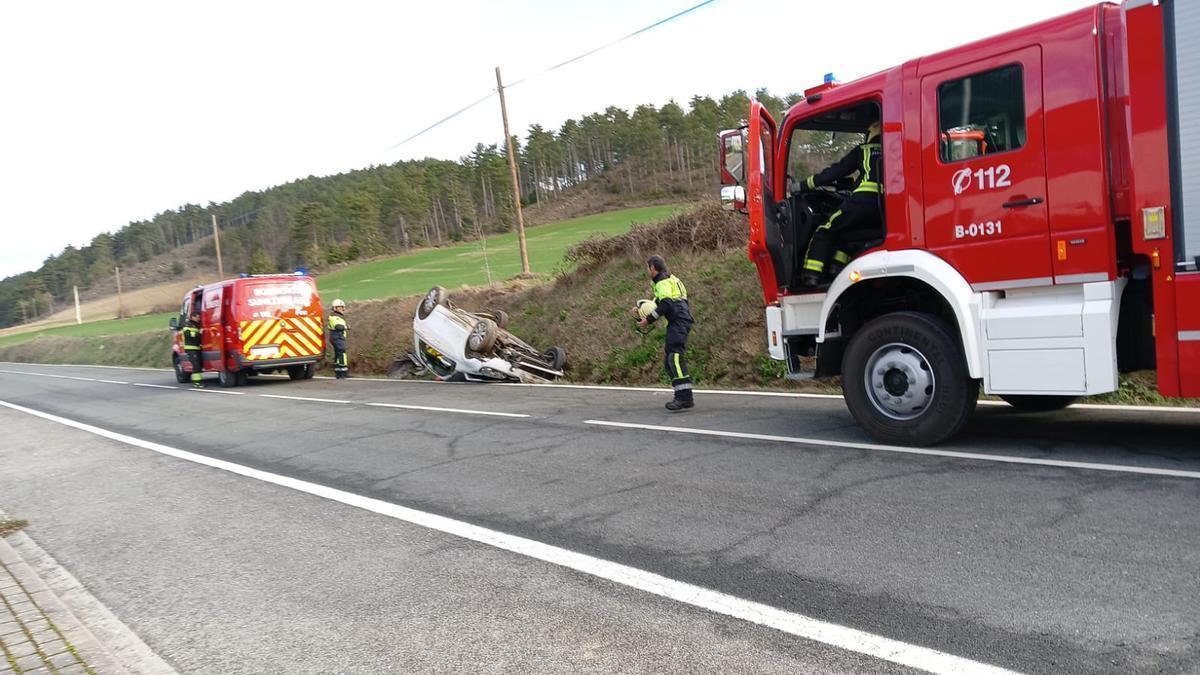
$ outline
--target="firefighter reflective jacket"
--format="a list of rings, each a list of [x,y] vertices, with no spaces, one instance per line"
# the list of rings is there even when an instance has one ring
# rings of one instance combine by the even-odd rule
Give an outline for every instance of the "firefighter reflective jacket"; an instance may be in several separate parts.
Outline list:
[[[342,315],[335,312],[330,314],[328,321],[328,325],[330,332],[331,342],[339,349],[344,348],[348,324]]]
[[[185,350],[201,350],[201,329],[196,325],[189,321],[181,330],[183,338],[183,346]]]
[[[858,192],[880,193],[883,179],[882,166],[882,147],[877,136],[873,136],[868,141],[856,147],[835,164],[808,178],[806,182],[807,189],[811,190],[821,186],[831,185],[838,180],[859,173],[858,180],[853,191]]]
[[[693,321],[688,303],[686,287],[678,278],[673,275],[658,274],[654,279],[654,295],[657,308],[647,319],[652,322],[661,317],[667,318],[668,323],[683,322],[689,323]]]

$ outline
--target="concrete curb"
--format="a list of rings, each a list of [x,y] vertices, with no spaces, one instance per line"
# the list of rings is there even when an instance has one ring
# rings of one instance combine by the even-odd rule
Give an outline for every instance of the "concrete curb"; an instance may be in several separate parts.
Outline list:
[[[177,672],[158,656],[85,588],[78,580],[23,531],[0,537],[0,558],[29,594],[37,605],[94,673],[124,675],[172,675]]]

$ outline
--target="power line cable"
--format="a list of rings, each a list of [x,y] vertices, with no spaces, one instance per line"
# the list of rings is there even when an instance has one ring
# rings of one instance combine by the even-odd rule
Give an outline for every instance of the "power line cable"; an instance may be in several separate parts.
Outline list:
[[[704,1],[680,11],[670,16],[666,17],[626,35],[615,39],[605,44],[568,59],[534,74],[520,79],[505,86],[509,89],[540,76],[548,73],[580,60],[661,26],[682,17],[707,5],[717,2],[717,0],[704,0]]]
[[[585,58],[680,18],[705,6],[712,4],[719,0],[705,0],[701,2],[602,45],[577,55],[543,70],[525,77],[505,86],[507,90],[521,84]],[[386,149],[385,153],[400,147],[488,100],[498,91],[494,87],[483,97],[459,109]]]

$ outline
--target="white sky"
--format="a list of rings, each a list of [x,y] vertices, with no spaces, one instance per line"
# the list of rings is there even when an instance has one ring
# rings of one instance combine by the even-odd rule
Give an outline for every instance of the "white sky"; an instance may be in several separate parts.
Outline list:
[[[82,246],[97,234],[190,202],[204,204],[301,178],[426,156],[458,158],[477,143],[503,140],[495,98],[397,150],[385,149],[493,88],[496,64],[511,82],[685,8],[699,0],[499,0],[385,1],[210,0],[204,3],[40,0],[0,4],[0,277],[32,269],[67,245]],[[508,105],[514,134],[537,122],[549,127],[613,104],[625,107],[761,87],[782,94],[815,85],[829,71],[845,82],[913,58],[1092,4],[1084,0],[908,0],[720,0],[685,17],[510,91]]]

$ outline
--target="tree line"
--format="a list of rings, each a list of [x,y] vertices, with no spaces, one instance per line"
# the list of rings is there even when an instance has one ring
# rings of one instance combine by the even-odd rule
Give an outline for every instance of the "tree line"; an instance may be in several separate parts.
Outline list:
[[[247,192],[225,203],[187,204],[99,235],[81,249],[70,246],[46,259],[40,269],[0,280],[0,328],[43,317],[72,301],[72,286],[114,288],[114,267],[128,267],[201,241],[199,255],[212,257],[211,218],[215,214],[220,225],[222,256],[226,270],[266,273],[302,266],[312,268],[425,246],[435,246],[510,230],[513,226],[512,189],[504,143],[477,144],[472,152],[456,161],[429,158],[375,166],[326,177],[307,177],[261,191]],[[684,105],[671,101],[660,107],[644,103],[629,111],[615,106],[565,122],[555,130],[535,123],[514,144],[520,171],[519,197],[524,205],[552,203],[573,187],[604,177],[607,190],[638,200],[692,194],[714,186],[718,176],[716,132],[742,124],[749,106],[749,94],[739,90],[720,97],[694,96]],[[754,95],[774,112],[781,112],[799,97],[778,98],[761,89]]]

